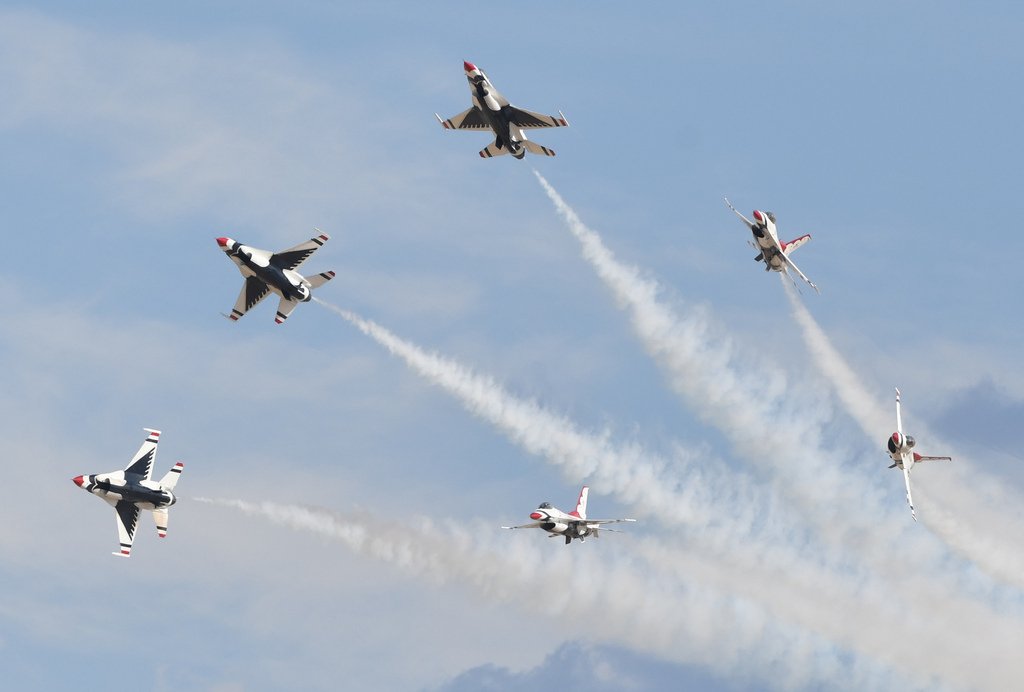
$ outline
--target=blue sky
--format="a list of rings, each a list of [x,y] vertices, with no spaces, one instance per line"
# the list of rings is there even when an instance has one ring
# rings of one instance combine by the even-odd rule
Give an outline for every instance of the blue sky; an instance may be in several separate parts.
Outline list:
[[[6,317],[0,330],[0,442],[9,492],[0,508],[0,658],[11,685],[40,689],[80,689],[82,672],[118,667],[113,689],[337,689],[456,690],[557,684],[561,689],[765,688],[1008,688],[1023,672],[1010,645],[1024,635],[1021,433],[1024,384],[1016,198],[1021,187],[1021,9],[1013,3],[720,3],[683,7],[568,2],[467,9],[464,4],[312,3],[8,4],[0,13],[0,70]],[[274,251],[305,240],[316,226],[333,236],[307,267],[339,273],[317,295],[387,329],[403,344],[396,355],[321,305],[301,305],[283,327],[264,304],[233,325],[219,316],[232,306],[242,279],[213,241],[223,234]],[[113,513],[69,483],[73,476],[124,467],[146,427],[164,430],[155,472],[186,462],[166,541],[143,519],[131,560],[113,560]],[[480,160],[485,134],[442,131],[432,115],[452,116],[470,105],[460,63],[474,61],[516,106],[566,115],[572,127],[531,134],[558,157]],[[800,297],[827,343],[800,326],[778,277],[762,272],[722,195],[743,211],[772,209],[783,237],[815,236],[794,258],[823,292]],[[568,507],[583,482],[590,483],[592,516],[637,516],[627,533],[566,547],[530,532],[500,532],[545,500]],[[953,453],[955,463],[915,470],[916,526],[881,446],[892,425],[892,386],[904,390],[904,422],[924,453]],[[561,216],[532,171],[542,174],[583,227]],[[581,253],[590,241],[613,253],[603,261]],[[247,507],[197,502],[196,497],[242,499]]]

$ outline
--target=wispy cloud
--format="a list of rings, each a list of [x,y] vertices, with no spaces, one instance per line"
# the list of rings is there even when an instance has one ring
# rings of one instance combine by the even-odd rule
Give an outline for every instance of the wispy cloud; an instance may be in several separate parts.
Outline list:
[[[616,447],[607,434],[584,434],[568,419],[553,414],[534,403],[516,398],[492,379],[475,373],[452,360],[426,352],[367,319],[320,301],[401,359],[415,372],[457,397],[467,409],[505,431],[514,442],[562,467],[572,477],[590,476],[595,487],[631,504],[639,517],[683,532],[651,543],[642,542],[640,551],[666,575],[701,575],[700,583],[724,586],[727,594],[759,605],[781,621],[796,624],[842,646],[896,666],[903,665],[876,637],[863,634],[882,630],[922,642],[929,641],[925,649],[955,651],[972,645],[962,634],[975,626],[999,629],[1012,639],[1023,627],[1018,615],[996,613],[989,604],[959,592],[942,576],[926,576],[906,590],[902,581],[919,557],[927,564],[941,564],[933,553],[910,550],[907,565],[893,561],[897,554],[873,545],[870,551],[885,565],[874,569],[850,560],[846,551],[826,550],[806,536],[785,512],[778,512],[767,496],[744,480],[739,497],[729,481],[743,476],[720,477],[711,461],[666,464],[636,446]],[[913,670],[961,682],[967,666],[957,657],[934,658],[913,656]],[[967,630],[945,631],[920,626],[939,597],[973,626]],[[853,611],[870,603],[859,618],[836,619],[833,610],[839,605]],[[1001,658],[1002,673],[1013,669],[1012,658]],[[753,582],[742,576],[754,573],[771,576]],[[890,604],[894,594],[900,595],[896,606]]]
[[[1018,587],[1024,587],[1024,535],[1019,521],[1024,500],[999,483],[965,455],[957,455],[956,463],[933,466],[914,474],[911,481],[929,491],[924,502],[922,493],[917,495],[922,521],[952,549],[998,579]],[[888,432],[895,429],[895,412],[883,416],[883,406],[873,398],[788,283],[783,281],[793,316],[799,326],[814,363],[832,385],[845,409],[861,428],[869,440],[879,440],[879,448]],[[924,453],[940,454],[950,446],[921,425],[916,434]],[[991,529],[996,522],[1002,527],[998,532]],[[1016,520],[1006,521],[1007,514],[1015,515]]]
[[[437,584],[453,582],[469,585],[480,595],[526,606],[555,619],[564,631],[654,653],[665,659],[685,663],[713,661],[710,667],[721,672],[728,671],[776,688],[801,688],[824,682],[838,688],[861,689],[866,685],[908,684],[906,679],[885,667],[848,655],[812,634],[773,622],[758,606],[687,580],[683,574],[672,580],[651,573],[650,568],[617,550],[602,560],[596,554],[570,550],[550,551],[548,541],[515,540],[496,548],[490,539],[483,545],[478,532],[417,518],[401,525],[370,515],[341,515],[318,508],[231,499],[197,498],[201,501],[245,512],[302,531],[312,532],[343,543],[352,550],[387,562],[415,577],[428,579]],[[736,637],[739,631],[758,631],[764,636]],[[562,575],[573,575],[568,589]]]

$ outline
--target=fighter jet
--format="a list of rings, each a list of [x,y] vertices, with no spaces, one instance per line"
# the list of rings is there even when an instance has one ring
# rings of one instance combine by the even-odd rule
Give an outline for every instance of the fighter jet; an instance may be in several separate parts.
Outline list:
[[[887,450],[894,463],[887,468],[898,468],[902,469],[905,479],[907,494],[907,498],[914,520],[917,521],[911,494],[910,473],[914,463],[932,460],[951,460],[950,456],[923,456],[910,450],[916,445],[914,438],[903,434],[901,417],[900,392],[896,387],[896,415],[897,429],[889,438],[887,442]]]
[[[820,294],[820,290],[797,266],[789,256],[793,251],[810,240],[811,236],[806,234],[788,242],[780,241],[776,229],[776,219],[773,213],[754,210],[753,214],[755,221],[751,221],[741,214],[726,198],[726,204],[748,227],[753,232],[754,240],[751,245],[760,252],[753,260],[765,263],[765,271],[776,271],[788,274],[787,269],[791,269],[804,281]]]
[[[565,544],[569,545],[573,539],[579,539],[582,543],[587,536],[599,537],[599,531],[617,531],[616,529],[602,528],[606,524],[637,521],[633,519],[592,520],[586,518],[586,510],[589,487],[583,485],[575,510],[567,514],[552,506],[549,502],[542,502],[536,510],[528,516],[535,521],[529,524],[517,526],[502,526],[506,529],[539,528],[548,532],[551,537],[564,536]]]
[[[113,552],[115,556],[129,557],[136,532],[138,516],[141,509],[151,510],[158,534],[161,538],[166,537],[168,521],[168,508],[177,502],[173,492],[183,468],[183,463],[179,461],[172,468],[158,483],[151,480],[152,470],[161,431],[145,428],[148,436],[128,466],[124,469],[108,473],[76,477],[72,479],[76,485],[108,502],[115,510],[120,546],[119,552]]]
[[[217,238],[218,245],[238,267],[245,281],[231,314],[224,315],[235,322],[272,291],[280,297],[275,323],[282,324],[300,302],[308,302],[312,297],[312,290],[334,278],[335,272],[330,270],[306,278],[295,270],[330,238],[322,233],[307,241],[285,251],[274,253],[241,244],[231,238],[223,237]]]
[[[522,159],[527,151],[538,155],[555,156],[555,151],[528,140],[523,130],[529,129],[569,126],[561,110],[558,117],[531,112],[512,106],[492,84],[485,74],[472,63],[464,62],[464,68],[471,92],[474,106],[448,119],[443,119],[435,112],[435,116],[445,129],[464,130],[493,130],[496,141],[478,153],[483,159],[510,153],[516,159]]]

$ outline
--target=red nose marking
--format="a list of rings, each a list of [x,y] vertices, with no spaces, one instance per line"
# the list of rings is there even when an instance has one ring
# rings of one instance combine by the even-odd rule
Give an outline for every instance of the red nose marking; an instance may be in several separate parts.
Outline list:
[[[539,512],[534,511],[536,512],[534,512],[530,514],[530,518],[534,520],[539,520],[544,516]]]
[[[72,479],[74,483],[80,487],[82,487],[84,483],[83,475],[82,477],[81,475]]]
[[[224,247],[228,245],[229,241],[229,239],[225,237],[219,237],[216,239],[219,246]]]
[[[754,218],[759,222],[763,222],[762,214],[758,210],[754,210],[753,213]]]
[[[464,61],[464,70],[467,72],[477,71],[478,68],[473,64],[467,61]]]
[[[895,431],[892,435],[892,441],[898,445],[899,441],[899,433]]]

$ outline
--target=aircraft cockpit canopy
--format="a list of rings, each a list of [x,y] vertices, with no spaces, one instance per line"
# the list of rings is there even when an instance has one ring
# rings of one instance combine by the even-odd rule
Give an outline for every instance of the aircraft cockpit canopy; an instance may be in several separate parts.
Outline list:
[[[552,507],[551,503],[547,502],[543,502],[537,507],[540,509],[552,509]]]

